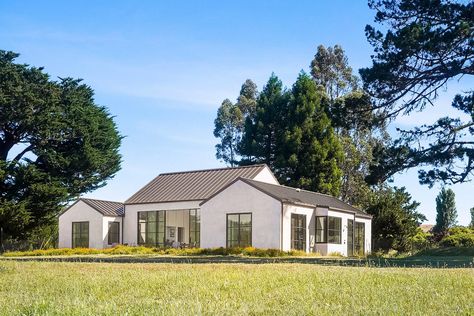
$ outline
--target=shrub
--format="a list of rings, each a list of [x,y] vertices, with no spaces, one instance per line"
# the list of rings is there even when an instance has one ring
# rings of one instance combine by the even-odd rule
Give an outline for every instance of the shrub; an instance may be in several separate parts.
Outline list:
[[[440,240],[440,245],[444,247],[474,247],[474,230],[466,227],[456,227],[449,229],[448,234]]]

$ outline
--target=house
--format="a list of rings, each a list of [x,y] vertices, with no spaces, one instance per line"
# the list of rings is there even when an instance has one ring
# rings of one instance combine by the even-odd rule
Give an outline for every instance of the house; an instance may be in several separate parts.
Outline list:
[[[334,253],[350,256],[356,253],[367,253],[371,251],[371,216],[364,212],[332,196],[280,185],[267,165],[252,165],[241,167],[214,169],[160,174],[123,203],[80,198],[59,215],[59,247],[82,247],[101,248],[110,247],[116,244],[145,245],[160,247],[242,247],[273,248],[287,251],[293,249],[308,252],[318,252],[323,255]]]

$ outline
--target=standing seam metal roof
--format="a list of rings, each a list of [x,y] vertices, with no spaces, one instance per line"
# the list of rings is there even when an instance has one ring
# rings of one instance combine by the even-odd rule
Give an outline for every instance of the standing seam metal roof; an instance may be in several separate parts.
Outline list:
[[[155,203],[164,202],[201,200],[206,199],[236,179],[240,177],[252,179],[258,175],[263,170],[268,167],[263,163],[258,165],[245,166],[239,167],[189,171],[184,172],[164,173],[159,175],[124,202],[127,204]]]

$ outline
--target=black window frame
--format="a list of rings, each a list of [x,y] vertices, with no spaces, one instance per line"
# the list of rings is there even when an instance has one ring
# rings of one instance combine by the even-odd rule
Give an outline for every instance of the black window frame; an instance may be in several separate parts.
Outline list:
[[[120,244],[120,222],[116,221],[109,221],[108,224],[108,231],[107,235],[108,241],[108,245],[119,244]],[[116,225],[117,227],[117,233],[115,234],[111,234],[111,227],[112,225]],[[116,242],[111,240],[111,236],[114,236],[112,235],[116,235],[117,240]]]
[[[191,247],[195,247],[199,248],[200,246],[200,211],[199,209],[190,209],[189,212],[189,243]],[[194,223],[192,220],[193,215],[194,217]]]
[[[315,243],[319,244],[323,244],[327,243],[327,228],[328,216],[316,216],[315,231]],[[324,219],[324,227],[320,229],[318,229],[318,225],[319,221],[317,220],[320,218]],[[321,231],[323,232],[322,237],[323,235],[323,239],[322,241],[318,241],[318,237],[321,236],[317,233]]]
[[[79,221],[75,222],[72,222],[72,226],[71,235],[72,237],[71,248],[89,248],[90,244],[90,226],[89,221]],[[79,239],[82,239],[82,237],[84,229],[84,224],[87,224],[87,246],[84,247],[84,246],[81,241],[81,245],[76,245],[75,242],[75,235],[80,235]],[[79,227],[79,233],[75,233],[75,223],[77,225],[78,223]]]
[[[306,218],[308,217],[304,214],[300,214],[292,213],[291,216],[291,249],[297,250],[306,251],[307,241],[306,243],[307,235],[307,223]],[[301,226],[297,225],[296,228],[293,224],[295,220],[298,224],[302,218],[302,224]],[[301,232],[304,237],[302,240],[297,239],[295,238],[300,237]]]
[[[355,221],[354,224],[354,254],[359,255],[365,255],[365,222],[361,222]],[[362,231],[362,239],[360,235],[360,234]],[[359,228],[362,227],[362,230]]]
[[[251,212],[244,212],[240,213],[227,213],[226,216],[226,248],[233,248],[238,247],[243,248],[248,247],[252,247],[253,241],[253,217]],[[250,226],[249,224],[250,230],[250,243],[247,245],[242,244],[241,233],[241,226],[242,228],[240,217],[241,219],[241,215],[250,215]],[[237,215],[238,217],[238,228],[237,245],[230,246],[229,243],[230,243],[229,238],[229,216],[234,216]]]
[[[342,244],[342,217],[333,216],[329,216],[327,215],[325,216],[316,216],[315,231],[315,243],[320,244]],[[339,228],[338,232],[339,234],[339,242],[330,242],[329,239],[329,225],[330,219],[336,219],[340,221]],[[325,227],[322,229],[318,229],[318,218],[323,218],[325,219],[324,224]],[[324,241],[317,241],[319,235],[318,234],[319,231],[323,231]],[[331,229],[331,231],[336,231],[338,230]]]
[[[152,247],[166,247],[166,220],[167,210],[156,210],[154,211],[143,211],[137,212],[137,244]],[[142,243],[140,239],[141,235],[141,224],[140,220],[141,214],[146,214],[146,219],[144,223],[145,225],[145,241]],[[154,232],[147,232],[146,228],[149,223],[155,223]],[[152,234],[155,233],[154,243],[148,242],[148,234]],[[155,220],[150,222],[148,219],[154,212]],[[163,214],[163,221],[159,221],[161,211]],[[161,232],[163,239],[160,243],[159,236]],[[162,227],[163,231],[160,230],[160,227]]]
[[[354,256],[355,250],[354,246],[355,244],[355,220],[353,219],[348,219],[347,222],[347,255],[350,256]]]

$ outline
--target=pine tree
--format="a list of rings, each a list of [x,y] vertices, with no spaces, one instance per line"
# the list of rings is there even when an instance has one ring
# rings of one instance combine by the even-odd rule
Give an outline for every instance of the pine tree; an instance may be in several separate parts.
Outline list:
[[[342,171],[338,168],[343,158],[343,154],[340,143],[332,127],[331,122],[327,114],[327,100],[323,91],[318,88],[310,76],[302,72],[293,86],[287,119],[283,150],[278,159],[280,165],[282,165],[280,177],[284,179],[287,184],[318,192],[326,193],[338,196],[340,191]]]
[[[470,210],[471,219],[470,226],[471,229],[474,229],[474,208],[473,206]]]
[[[438,195],[436,199],[436,212],[437,210],[436,224],[433,230],[437,233],[441,235],[445,235],[449,228],[453,227],[456,223],[457,219],[457,213],[455,203],[455,193],[450,189],[446,189],[443,187],[441,191]]]

